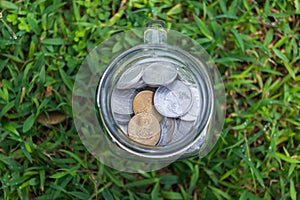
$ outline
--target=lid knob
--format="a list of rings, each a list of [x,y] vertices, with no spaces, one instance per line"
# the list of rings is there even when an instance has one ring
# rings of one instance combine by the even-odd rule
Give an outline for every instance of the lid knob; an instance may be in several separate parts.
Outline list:
[[[148,22],[145,27],[144,36],[144,43],[149,44],[160,44],[167,43],[167,35],[166,26],[164,22],[160,20],[155,20]]]

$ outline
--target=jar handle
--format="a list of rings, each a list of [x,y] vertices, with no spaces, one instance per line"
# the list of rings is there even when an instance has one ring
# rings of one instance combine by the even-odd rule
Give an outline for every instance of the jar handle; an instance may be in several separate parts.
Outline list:
[[[167,36],[166,25],[163,21],[159,20],[152,20],[154,21],[150,21],[146,24],[144,34],[144,43],[147,44],[160,44],[167,43]]]

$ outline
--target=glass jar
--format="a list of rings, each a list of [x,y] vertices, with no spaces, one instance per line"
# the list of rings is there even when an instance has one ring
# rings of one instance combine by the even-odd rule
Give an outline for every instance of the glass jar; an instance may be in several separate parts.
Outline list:
[[[116,34],[96,47],[87,57],[78,72],[74,86],[73,99],[73,111],[75,124],[82,141],[89,151],[104,164],[121,171],[134,172],[145,172],[159,169],[179,159],[183,159],[195,156],[203,157],[211,150],[219,137],[222,129],[225,113],[225,98],[224,87],[218,71],[206,51],[198,44],[190,38],[175,31],[167,31],[165,25],[162,21],[150,21],[144,29],[136,29]],[[134,110],[136,96],[144,92],[151,94],[148,100],[152,102],[149,110],[150,114],[139,113]],[[142,119],[148,119],[141,124],[145,125],[151,120],[148,128],[131,125]],[[147,99],[140,99],[142,107],[146,105]],[[134,134],[138,138],[130,137]]]

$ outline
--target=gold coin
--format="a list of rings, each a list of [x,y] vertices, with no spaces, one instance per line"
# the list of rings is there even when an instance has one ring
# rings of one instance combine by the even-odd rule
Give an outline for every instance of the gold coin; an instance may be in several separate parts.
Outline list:
[[[159,141],[161,128],[160,127],[159,121],[151,114],[149,113],[143,112],[136,115],[129,121],[128,128],[128,136],[133,140],[142,144],[151,145],[155,145]]]
[[[151,111],[153,104],[153,98],[154,94],[153,92],[148,90],[144,90],[144,91],[138,93],[135,97],[133,101],[133,110],[135,114],[142,113],[140,112],[145,112],[149,113]]]
[[[135,138],[130,138],[136,142],[140,143],[141,144],[152,146],[155,146],[158,142],[160,138],[160,134],[158,134],[156,135],[151,138],[147,139]]]
[[[161,121],[162,117],[157,111],[155,108],[153,101],[154,92],[148,90],[144,90],[136,95],[133,101],[133,110],[135,114],[146,112],[151,114],[155,116],[157,120]]]
[[[158,112],[153,104],[152,107],[149,113],[153,115],[158,121],[161,121],[163,118],[163,116],[159,113]]]

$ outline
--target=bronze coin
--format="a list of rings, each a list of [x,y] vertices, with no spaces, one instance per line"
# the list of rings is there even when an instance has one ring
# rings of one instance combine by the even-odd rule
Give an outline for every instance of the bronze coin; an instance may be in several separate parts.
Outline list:
[[[154,105],[153,105],[149,113],[153,115],[158,121],[160,121],[164,118],[163,117],[156,109]]]
[[[151,111],[153,104],[153,98],[154,94],[153,92],[148,90],[144,90],[144,91],[139,92],[135,97],[133,101],[133,110],[135,114],[142,113],[140,112],[145,112],[149,113]]]
[[[136,115],[129,121],[128,128],[128,136],[133,140],[142,144],[151,145],[155,145],[159,141],[160,135],[161,130],[159,122],[152,114],[144,112],[143,112]]]
[[[146,112],[151,114],[155,116],[158,121],[161,121],[162,117],[157,111],[155,107],[154,108],[153,99],[154,94],[153,92],[148,90],[144,90],[144,91],[138,93],[135,97],[133,101],[133,110],[135,114]]]

